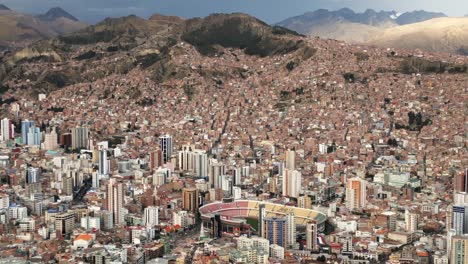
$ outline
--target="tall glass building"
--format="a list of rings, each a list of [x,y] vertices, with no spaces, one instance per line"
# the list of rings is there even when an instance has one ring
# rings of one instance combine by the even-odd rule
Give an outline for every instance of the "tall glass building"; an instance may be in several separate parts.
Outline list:
[[[35,125],[34,121],[24,120],[21,123],[21,133],[22,143],[24,144],[28,144],[28,136],[29,128],[34,126]]]

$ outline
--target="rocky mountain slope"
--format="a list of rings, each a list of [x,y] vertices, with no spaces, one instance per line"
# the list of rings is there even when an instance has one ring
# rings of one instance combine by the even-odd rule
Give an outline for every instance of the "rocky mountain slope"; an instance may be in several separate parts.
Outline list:
[[[53,8],[43,15],[36,16],[20,13],[10,9],[3,5],[0,8],[0,50],[15,47],[20,47],[37,40],[56,36],[61,34],[73,32],[88,26],[84,23],[79,21],[61,8]]]
[[[162,85],[175,86],[185,89],[190,94],[192,83],[202,83],[219,87],[235,79],[243,80],[256,76],[263,71],[259,65],[270,68],[270,74],[277,75],[275,69],[286,78],[290,72],[301,71],[309,72],[317,67],[323,69],[323,60],[331,60],[341,66],[335,69],[331,68],[333,76],[347,74],[346,80],[364,80],[371,74],[379,72],[412,73],[416,72],[453,73],[466,73],[466,65],[449,61],[441,63],[422,60],[413,61],[403,55],[396,56],[385,51],[375,49],[379,56],[371,55],[359,49],[334,41],[314,40],[278,26],[270,26],[259,20],[244,14],[217,14],[202,18],[184,20],[180,18],[155,15],[148,19],[131,16],[119,18],[107,19],[97,24],[78,31],[47,40],[39,41],[23,49],[6,54],[1,58],[0,71],[0,80],[4,88],[9,91],[5,96],[22,97],[43,93],[47,94],[65,88],[88,83],[92,84],[114,76],[123,76],[140,73],[153,82]],[[321,55],[316,54],[330,45],[334,45],[333,51],[321,51]],[[368,67],[365,74],[358,74],[355,70]],[[227,60],[220,64],[219,60]]]
[[[40,41],[21,50],[8,54],[3,58],[0,67],[0,80],[12,80],[29,71],[30,85],[41,90],[57,89],[70,84],[78,82],[95,80],[114,73],[124,74],[136,68],[141,68],[153,72],[152,79],[162,82],[175,77],[182,77],[189,72],[184,65],[177,65],[171,58],[179,50],[173,47],[180,42],[186,42],[190,44],[201,54],[207,56],[217,56],[226,52],[226,48],[241,49],[248,55],[254,55],[262,57],[295,53],[294,64],[313,56],[315,50],[306,44],[303,37],[292,31],[278,27],[272,27],[252,17],[242,14],[225,15],[219,14],[200,19],[183,20],[176,17],[167,17],[155,15],[146,20],[135,16],[131,16],[105,20],[100,23],[72,33],[63,35],[53,39]],[[55,63],[61,65],[53,72],[45,63]],[[104,63],[119,57],[110,64]],[[38,67],[34,70],[30,70],[31,67]]]
[[[293,147],[311,144],[309,140],[318,138],[318,142],[358,142],[373,138],[377,141],[382,136],[371,132],[377,128],[384,137],[405,137],[411,142],[434,135],[434,131],[441,135],[440,140],[451,144],[464,133],[463,94],[468,78],[467,69],[468,57],[351,45],[333,40],[307,38],[281,28],[269,26],[254,18],[241,14],[211,16],[187,21],[173,17],[154,16],[149,19],[142,19],[134,16],[116,19],[108,19],[96,25],[65,36],[37,42],[22,50],[5,54],[0,63],[1,96],[0,109],[5,115],[18,120],[34,115],[50,120],[50,124],[63,124],[60,129],[64,131],[78,123],[95,128],[100,136],[120,134],[119,126],[135,131],[134,135],[143,139],[157,129],[158,133],[171,133],[176,141],[189,139],[207,148],[229,148],[228,140],[242,141],[249,149],[242,149],[242,155],[257,155],[256,147],[267,142],[287,142]],[[17,102],[21,110],[19,116],[12,110],[12,102]],[[424,123],[414,125],[414,113],[418,113]],[[362,144],[349,144],[357,154]],[[46,100],[37,101],[38,93],[46,93]],[[444,153],[446,159],[457,159],[458,154],[448,157]],[[384,125],[394,130],[390,135]]]

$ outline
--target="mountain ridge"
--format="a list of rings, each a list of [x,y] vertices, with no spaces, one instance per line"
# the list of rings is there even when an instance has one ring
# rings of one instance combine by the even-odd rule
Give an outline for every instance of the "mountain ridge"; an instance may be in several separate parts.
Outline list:
[[[465,55],[468,50],[468,18],[457,18],[437,18],[418,23],[410,24],[384,30],[381,34],[377,35],[366,44],[370,44],[385,47],[412,49],[419,49],[432,52],[444,52]]]
[[[61,8],[52,8],[46,13],[38,16],[18,12],[10,9],[0,8],[0,52],[1,50],[21,48],[34,41],[52,37],[81,29],[87,26],[87,24],[79,21],[74,17]]]
[[[68,19],[76,22],[79,21],[79,20],[69,13],[63,9],[59,7],[54,7],[50,9],[44,14],[36,16],[41,20],[46,21],[53,21],[60,18],[66,18]]]
[[[302,15],[289,18],[276,24],[309,36],[316,36],[326,38],[336,39],[352,43],[360,43],[368,41],[372,37],[379,33],[383,29],[394,27],[410,23],[414,23],[428,20],[432,18],[441,17],[447,17],[442,13],[427,12],[423,10],[408,12],[401,14],[395,11],[376,11],[372,9],[368,9],[361,13],[352,10],[348,8],[342,8],[337,10],[331,11],[327,9],[320,9],[313,11],[307,12]]]
[[[262,57],[290,54],[296,54],[291,62],[291,67],[298,64],[315,54],[314,48],[306,45],[304,41],[305,37],[287,29],[276,26],[271,26],[253,17],[239,13],[233,14],[216,14],[205,17],[186,20],[176,17],[167,17],[156,15],[147,20],[133,15],[120,18],[108,18],[95,25],[50,39],[37,42],[17,52],[12,52],[3,58],[4,73],[0,80],[16,75],[15,70],[39,61],[50,63],[66,63],[70,61],[86,62],[93,61],[99,62],[109,56],[125,53],[124,57],[109,64],[102,65],[103,69],[96,69],[83,73],[73,66],[61,71],[58,75],[54,73],[52,77],[39,80],[33,87],[49,90],[57,89],[84,79],[93,80],[109,74],[124,74],[136,68],[141,68],[152,73],[152,79],[158,82],[164,82],[175,78],[180,79],[189,76],[191,71],[187,66],[174,63],[172,57],[179,52],[178,43],[187,43],[199,52],[202,56],[213,57],[223,54],[229,49],[240,49],[247,55]],[[38,75],[30,78],[37,80]],[[42,75],[47,76],[47,72]]]

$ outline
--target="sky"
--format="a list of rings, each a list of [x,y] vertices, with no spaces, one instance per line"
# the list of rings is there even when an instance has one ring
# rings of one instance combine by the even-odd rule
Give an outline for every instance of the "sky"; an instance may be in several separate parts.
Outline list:
[[[389,11],[394,10],[400,12],[419,10],[442,12],[450,16],[462,16],[468,13],[468,0],[340,0],[0,0],[0,4],[3,4],[14,10],[31,14],[37,14],[44,13],[52,7],[59,6],[82,21],[93,23],[100,21],[107,17],[119,17],[133,14],[146,18],[155,13],[166,15],[174,15],[187,18],[206,16],[212,13],[224,13],[241,12],[250,14],[270,24],[276,23],[288,18],[321,8],[333,10],[348,7],[356,11],[363,11],[369,7],[378,11],[383,10]]]

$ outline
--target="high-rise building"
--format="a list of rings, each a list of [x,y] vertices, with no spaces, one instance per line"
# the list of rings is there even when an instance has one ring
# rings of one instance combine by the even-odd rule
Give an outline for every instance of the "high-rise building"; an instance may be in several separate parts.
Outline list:
[[[298,198],[302,187],[302,176],[300,172],[296,170],[285,169],[283,172],[283,196]]]
[[[98,160],[98,174],[101,176],[108,176],[109,172],[109,162],[107,158],[107,149],[101,149],[100,151],[99,149]]]
[[[198,190],[195,188],[184,188],[182,191],[182,209],[186,210],[193,213],[197,213],[199,207],[198,196]]]
[[[468,205],[468,193],[464,192],[454,192],[453,199],[453,203],[457,205]]]
[[[293,170],[295,170],[295,151],[293,150],[287,150],[285,154],[286,165],[286,169]]]
[[[55,216],[55,226],[56,230],[60,232],[60,234],[65,235],[72,233],[75,226],[75,215],[72,213],[63,213]]]
[[[163,165],[162,156],[162,151],[159,149],[155,150],[150,152],[150,159],[149,166],[151,171],[155,171],[158,168]]]
[[[237,248],[242,248],[253,247],[253,241],[252,239],[247,237],[248,236],[242,236],[237,239]]]
[[[81,223],[81,227],[88,231],[93,229],[98,230],[100,230],[100,224],[101,220],[99,217],[95,217],[85,216],[87,217],[82,217],[80,221]]]
[[[174,211],[173,214],[173,221],[174,225],[178,225],[183,228],[184,228],[188,226],[188,212],[186,211],[180,210],[182,211]]]
[[[412,213],[408,210],[406,210],[405,213],[405,228],[407,232],[413,233],[417,231],[418,227],[418,214],[414,213]]]
[[[32,146],[39,146],[41,143],[42,138],[42,134],[40,130],[40,128],[34,126],[30,126],[27,135],[27,145]]]
[[[311,209],[312,207],[312,200],[310,196],[306,195],[302,196],[301,195],[298,199],[298,207],[301,208]]]
[[[178,160],[179,170],[184,171],[192,171],[193,169],[193,161],[192,156],[194,148],[190,145],[185,145],[184,147],[183,145],[182,151],[179,152],[179,156]]]
[[[221,186],[219,180],[221,175],[225,175],[226,169],[226,165],[220,162],[219,162],[215,159],[211,159],[209,163],[208,174],[208,181],[213,188],[221,188]]]
[[[148,227],[154,227],[154,226],[159,224],[159,207],[155,206],[150,206],[144,209],[143,220],[143,225],[147,226]]]
[[[89,129],[85,127],[76,127],[71,129],[72,133],[71,132],[72,138],[72,143],[71,145],[72,149],[79,149],[84,148],[84,149],[88,148],[88,145]]]
[[[15,219],[20,220],[28,217],[27,208],[23,206],[12,206],[8,208],[8,211],[9,219]]]
[[[450,230],[453,229],[453,218],[452,220],[453,214],[453,206],[447,206],[446,213],[446,230]]]
[[[124,200],[124,184],[116,182],[115,178],[111,178],[106,186],[106,209],[112,213],[113,217],[113,224],[118,225],[123,224],[124,220],[123,208]]]
[[[468,205],[454,205],[452,209],[452,227],[455,231],[455,234],[458,235],[467,234],[468,232]]]
[[[453,264],[464,264],[468,263],[468,236],[453,236],[451,239],[451,244],[450,263]]]
[[[3,141],[7,141],[13,139],[14,139],[14,126],[11,121],[7,118],[5,118],[0,121],[1,135],[1,140]]]
[[[28,144],[28,136],[29,128],[34,126],[34,121],[24,120],[21,123],[21,129],[22,143],[26,145]]]
[[[72,195],[73,193],[73,178],[71,177],[63,177],[62,180],[62,193],[66,195]]]
[[[367,199],[366,194],[366,190],[367,182],[359,178],[353,178],[348,180],[346,184],[346,207],[350,210],[352,210],[362,208],[366,206]]]
[[[318,251],[318,242],[317,237],[318,239],[318,234],[317,223],[314,221],[310,221],[312,222],[308,222],[306,226],[306,249],[309,250],[314,251]]]
[[[1,194],[0,192],[0,210],[3,209],[8,209],[9,207],[10,202],[9,195],[7,194]]]
[[[269,249],[270,243],[267,239],[259,237],[253,237],[251,238],[252,244],[252,246],[258,248],[267,252],[269,252]]]
[[[170,161],[170,158],[172,154],[173,149],[172,142],[172,137],[169,135],[166,135],[159,137],[159,142],[160,148],[162,152],[162,160],[164,164]]]
[[[465,173],[459,173],[455,175],[454,176],[453,181],[454,191],[457,192],[468,192],[468,168],[466,168],[464,172]]]
[[[263,218],[262,223],[262,228],[261,233],[263,238],[269,240],[270,244],[274,244],[278,245],[282,247],[285,247],[287,239],[287,219],[285,218],[279,218],[274,217],[270,218]]]
[[[271,246],[270,244],[270,257],[274,258],[275,259],[283,260],[285,252],[284,247],[280,246],[276,244],[272,244]]]
[[[58,136],[54,128],[53,130],[49,133],[47,133],[45,134],[44,147],[45,150],[56,150],[58,147]]]
[[[236,200],[241,199],[242,195],[242,189],[240,187],[234,186],[232,189],[232,195],[235,201]]]
[[[241,168],[234,168],[233,171],[233,182],[234,186],[239,186],[241,183],[241,176],[242,176],[241,172]]]
[[[296,244],[296,226],[295,217],[293,213],[290,213],[286,215],[286,247],[291,248]]]
[[[205,151],[199,150],[195,150],[193,153],[192,157],[193,161],[193,171],[195,176],[198,177],[207,177],[208,175],[208,157]]]
[[[28,167],[26,171],[26,179],[25,181],[27,184],[38,183],[40,179],[40,175],[41,173],[39,168],[29,167]]]

